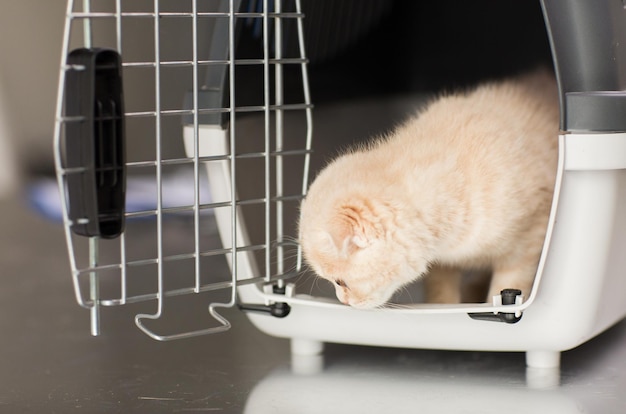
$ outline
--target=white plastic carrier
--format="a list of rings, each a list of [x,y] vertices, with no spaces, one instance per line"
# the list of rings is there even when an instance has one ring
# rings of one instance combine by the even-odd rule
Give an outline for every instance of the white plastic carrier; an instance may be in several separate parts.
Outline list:
[[[141,302],[156,303],[156,311],[136,314],[137,326],[156,340],[180,339],[229,329],[230,323],[217,312],[219,308],[240,306],[255,326],[267,334],[291,339],[293,355],[322,354],[324,342],[432,349],[526,352],[528,366],[558,368],[561,352],[580,345],[626,316],[626,115],[626,75],[620,70],[626,62],[626,54],[617,45],[626,45],[626,13],[620,0],[542,0],[544,15],[549,32],[561,98],[561,129],[557,180],[547,234],[531,297],[503,305],[500,295],[487,304],[440,305],[413,303],[390,309],[358,310],[301,286],[302,256],[293,240],[295,225],[285,222],[286,210],[295,211],[306,192],[312,132],[312,106],[309,92],[302,22],[304,15],[299,1],[249,2],[259,8],[240,1],[215,1],[206,9],[197,2],[146,1],[145,9],[122,2],[69,1],[68,5],[55,134],[56,165],[73,280],[79,304],[92,312],[92,334],[99,334],[100,308]],[[217,321],[207,328],[167,334],[155,332],[149,323],[162,317],[167,297],[226,291],[227,301],[209,300],[209,312]],[[117,198],[131,195],[126,182],[134,174],[153,177],[155,207],[126,211]],[[192,201],[167,206],[164,180],[170,168],[179,166],[192,172]],[[189,251],[168,253],[166,243],[167,215],[187,214],[193,238]],[[152,257],[132,258],[127,254],[134,239],[128,228],[139,220],[153,220],[157,231]],[[131,137],[123,133],[125,127],[144,125],[154,136],[155,149],[148,158],[131,159],[119,148],[129,145]],[[163,35],[169,21],[184,22],[190,33],[187,56],[167,55]],[[91,82],[113,82],[112,92],[101,97],[112,107],[103,115],[70,100],[81,100]],[[239,69],[259,68],[260,101],[244,105],[238,101]],[[151,52],[137,56],[123,36],[135,21],[148,22]],[[167,105],[167,70],[186,70],[185,104]],[[184,154],[168,154],[164,125],[173,118],[181,125]],[[235,52],[240,26],[259,42],[259,56],[238,56]],[[222,246],[208,246],[202,239],[208,217],[216,223]],[[204,260],[221,256],[230,269],[230,276],[214,277]],[[149,273],[152,287],[133,294],[132,281],[137,271]],[[298,96],[291,102],[284,91],[286,74],[297,73]],[[172,262],[190,275],[190,282],[170,287]],[[263,118],[263,131],[243,127],[247,113]],[[153,102],[149,108],[132,108],[135,94],[149,94]],[[120,253],[104,264],[99,255],[103,243]],[[293,121],[303,126],[297,136],[285,134],[285,124]],[[243,187],[253,179],[259,182],[254,196],[244,195]],[[87,50],[76,61],[66,58],[77,44]],[[200,47],[205,24],[210,52],[205,56]],[[252,227],[263,228],[259,241],[249,234]],[[599,24],[606,28],[601,35],[583,36],[579,33],[594,33]],[[120,288],[105,294],[101,286],[113,283]],[[97,43],[97,33],[108,33],[104,46]],[[201,198],[204,186],[210,189],[211,201]],[[293,48],[281,46],[290,32]],[[79,76],[92,70],[94,79],[86,81]],[[260,215],[245,213],[249,207],[259,208]],[[295,180],[298,188],[289,190],[285,182]],[[141,82],[148,82],[146,89],[134,90]],[[99,24],[111,30],[93,31]],[[90,93],[103,95],[98,85]],[[134,79],[138,84],[128,86],[127,79]],[[246,146],[251,139],[259,145]]]

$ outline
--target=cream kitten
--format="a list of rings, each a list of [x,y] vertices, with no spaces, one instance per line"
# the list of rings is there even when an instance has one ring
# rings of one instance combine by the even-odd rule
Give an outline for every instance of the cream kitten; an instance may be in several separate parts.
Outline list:
[[[547,226],[557,166],[558,108],[556,85],[552,76],[545,72],[538,72],[520,78],[482,86],[469,93],[442,96],[387,137],[373,142],[365,148],[357,148],[335,159],[317,176],[301,206],[299,236],[306,261],[318,275],[334,283],[338,300],[358,308],[370,308],[384,305],[399,288],[431,272],[426,279],[427,299],[431,302],[460,302],[460,270],[469,269],[490,269],[493,273],[487,300],[505,288],[520,288],[526,297],[531,290]]]

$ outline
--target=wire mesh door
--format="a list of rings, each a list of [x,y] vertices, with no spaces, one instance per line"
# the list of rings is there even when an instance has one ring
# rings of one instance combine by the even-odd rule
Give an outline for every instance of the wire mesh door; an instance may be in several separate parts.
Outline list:
[[[67,7],[55,129],[55,158],[72,278],[79,305],[90,310],[92,335],[99,335],[101,308],[122,305],[138,306],[135,321],[138,327],[156,340],[169,340],[225,331],[231,324],[216,310],[237,305],[236,286],[253,283],[280,293],[287,279],[299,273],[302,259],[294,237],[295,210],[306,189],[311,141],[311,111],[303,39],[302,14],[299,1],[189,0],[87,0],[69,1]],[[163,332],[158,322],[192,298],[199,298],[213,318],[196,315],[177,325],[177,332]],[[277,304],[262,300],[259,304],[238,304],[243,308],[276,313]]]

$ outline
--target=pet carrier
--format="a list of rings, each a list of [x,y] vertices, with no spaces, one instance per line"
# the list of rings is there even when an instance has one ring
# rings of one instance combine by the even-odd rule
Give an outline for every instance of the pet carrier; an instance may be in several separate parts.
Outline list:
[[[239,306],[259,329],[271,335],[290,338],[294,355],[320,354],[323,342],[422,348],[526,352],[529,367],[558,367],[560,352],[577,346],[619,321],[626,313],[626,260],[620,250],[626,243],[626,105],[626,52],[626,12],[620,0],[542,0],[560,92],[561,126],[558,172],[548,230],[532,293],[526,300],[507,291],[487,304],[436,305],[415,303],[396,309],[357,310],[299,287],[302,262],[292,221],[286,221],[306,192],[311,147],[312,121],[300,1],[139,1],[133,2],[84,0],[80,4],[68,1],[55,132],[55,155],[72,275],[78,303],[92,312],[92,334],[98,334],[100,308],[135,303],[156,306],[156,311],[137,313],[136,325],[156,340],[170,340],[223,331],[230,323],[218,313],[219,308]],[[173,298],[203,297],[214,320],[208,327],[190,328],[182,323],[180,332],[159,332],[158,323]],[[127,201],[137,180],[144,180],[153,192],[146,204],[132,205]],[[178,173],[191,195],[190,201],[175,195],[167,180]],[[222,242],[216,246],[206,234],[211,225],[217,228]],[[263,129],[249,127],[249,116],[262,116]],[[147,142],[152,150],[146,154],[137,149]]]

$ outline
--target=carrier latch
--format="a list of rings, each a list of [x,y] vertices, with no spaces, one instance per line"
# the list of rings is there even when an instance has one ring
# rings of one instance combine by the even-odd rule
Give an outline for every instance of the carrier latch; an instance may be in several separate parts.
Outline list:
[[[519,322],[524,314],[520,311],[512,313],[504,312],[492,312],[470,313],[468,314],[472,319],[488,321],[501,322],[511,324]],[[521,290],[517,289],[505,289],[501,291],[500,298],[502,305],[514,305],[521,304],[523,299]]]

